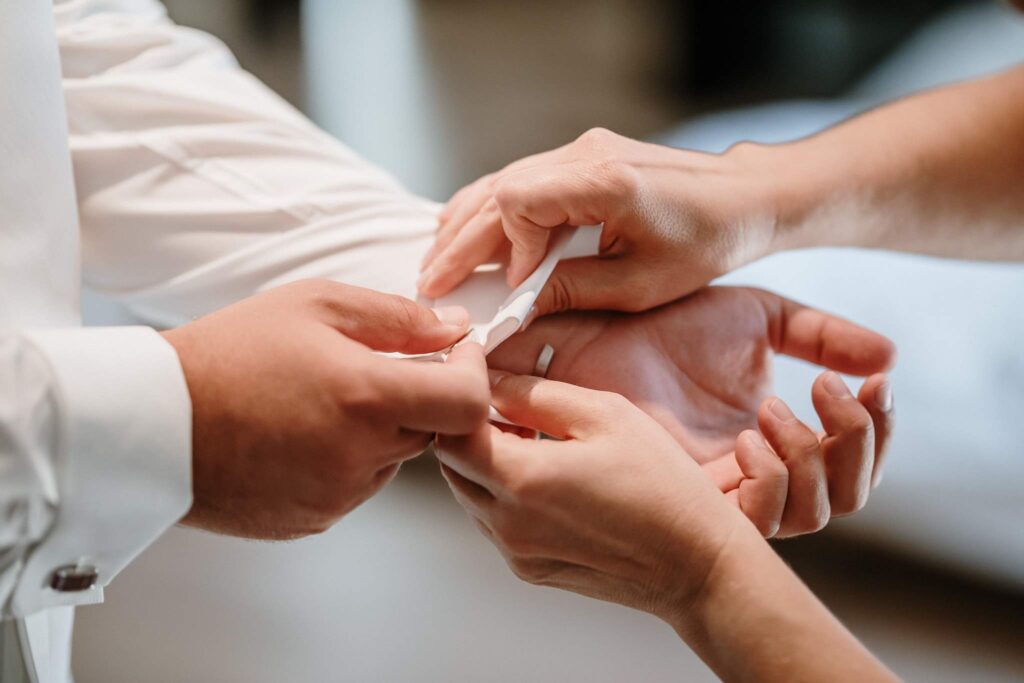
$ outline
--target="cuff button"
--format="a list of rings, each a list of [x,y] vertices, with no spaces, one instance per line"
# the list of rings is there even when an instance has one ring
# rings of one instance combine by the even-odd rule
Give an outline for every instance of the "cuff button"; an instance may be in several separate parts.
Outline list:
[[[60,592],[78,592],[90,589],[95,585],[98,579],[98,571],[93,567],[89,566],[67,565],[54,570],[50,579],[50,587],[54,590]]]

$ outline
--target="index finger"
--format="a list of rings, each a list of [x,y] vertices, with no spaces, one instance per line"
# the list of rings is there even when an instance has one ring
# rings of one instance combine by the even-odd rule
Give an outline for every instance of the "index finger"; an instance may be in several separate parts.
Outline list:
[[[849,321],[765,291],[759,291],[768,314],[769,338],[775,351],[843,373],[860,376],[888,370],[895,363],[896,347],[892,341],[881,335]]]

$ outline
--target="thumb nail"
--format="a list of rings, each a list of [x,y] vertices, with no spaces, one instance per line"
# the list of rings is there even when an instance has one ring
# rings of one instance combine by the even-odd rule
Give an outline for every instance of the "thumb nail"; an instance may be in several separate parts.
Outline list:
[[[466,328],[469,323],[469,314],[467,310],[460,306],[445,306],[432,309],[434,314],[441,323],[447,326],[461,330]]]

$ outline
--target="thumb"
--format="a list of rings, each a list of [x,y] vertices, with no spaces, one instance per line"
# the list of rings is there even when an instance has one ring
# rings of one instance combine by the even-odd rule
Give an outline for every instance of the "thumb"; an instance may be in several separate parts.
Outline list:
[[[646,309],[646,300],[634,285],[634,279],[630,271],[630,262],[624,257],[586,257],[566,260],[558,264],[535,303],[538,316],[571,310],[612,310],[634,312]]]
[[[377,351],[414,354],[434,352],[452,345],[464,336],[469,326],[469,313],[461,307],[447,307],[431,310],[406,298],[362,288],[327,282],[317,298],[324,321],[346,336]]]
[[[621,421],[625,410],[637,410],[624,398],[617,394],[586,389],[573,385],[531,376],[523,376],[491,371],[492,405],[504,416],[518,425],[541,432],[560,439],[586,439],[606,429],[608,424]]]

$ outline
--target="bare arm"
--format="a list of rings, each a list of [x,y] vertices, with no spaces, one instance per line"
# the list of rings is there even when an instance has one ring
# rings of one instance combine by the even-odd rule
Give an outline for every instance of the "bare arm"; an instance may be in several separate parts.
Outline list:
[[[816,598],[769,547],[744,529],[727,545],[698,598],[669,620],[679,634],[724,681],[890,681],[897,680]]]
[[[927,92],[879,108],[811,138],[779,146],[735,149],[737,156],[751,155],[753,164],[764,164],[773,182],[778,219],[772,249],[829,245],[876,247],[950,257],[995,260],[1024,260],[1024,66],[991,77]]]

